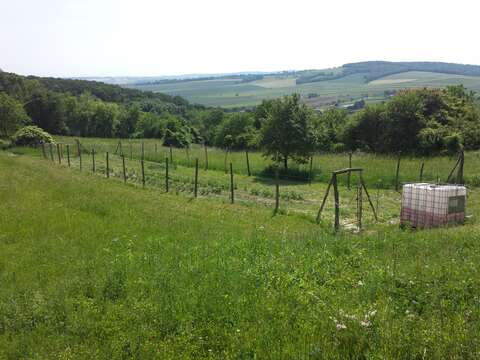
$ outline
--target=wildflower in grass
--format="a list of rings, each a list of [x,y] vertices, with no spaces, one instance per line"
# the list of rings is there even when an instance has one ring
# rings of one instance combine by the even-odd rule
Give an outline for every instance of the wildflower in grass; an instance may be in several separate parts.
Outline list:
[[[367,328],[371,326],[371,322],[367,320],[362,320],[360,323],[360,324],[362,327],[366,327]]]
[[[357,284],[359,285],[357,286],[364,286],[364,284],[360,279]]]
[[[345,325],[341,323],[337,323],[336,326],[337,331],[339,331],[347,329],[346,325]]]

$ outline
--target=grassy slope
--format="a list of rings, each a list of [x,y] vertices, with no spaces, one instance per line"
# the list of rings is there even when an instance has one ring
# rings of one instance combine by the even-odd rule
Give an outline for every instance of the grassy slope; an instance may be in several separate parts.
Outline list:
[[[135,85],[129,86],[138,89],[155,91],[182,96],[193,102],[207,105],[228,107],[245,106],[252,106],[260,103],[262,99],[274,98],[295,92],[305,95],[312,93],[317,93],[320,97],[308,101],[315,106],[320,106],[328,102],[361,98],[366,94],[373,100],[383,97],[385,90],[430,86],[435,87],[443,87],[447,85],[462,84],[473,90],[480,91],[480,77],[465,76],[424,72],[408,72],[390,76],[382,79],[406,78],[415,80],[403,83],[384,83],[376,81],[366,84],[362,74],[351,75],[336,80],[317,82],[291,86],[291,76],[286,79],[275,76],[267,77],[261,81],[246,83],[239,83],[232,77],[232,81],[220,80],[183,82],[178,84],[150,85]]]
[[[383,358],[478,358],[480,345],[476,331],[480,323],[479,298],[479,272],[480,250],[477,197],[468,203],[475,219],[463,227],[416,232],[402,231],[392,224],[372,229],[360,236],[345,234],[335,236],[297,216],[272,216],[270,210],[201,199],[194,201],[182,196],[167,195],[154,190],[142,190],[68,169],[56,167],[41,159],[0,153],[0,354],[0,358],[175,358],[188,357],[221,358],[282,358],[303,357],[344,358],[350,355]],[[335,321],[347,327],[337,330]]]

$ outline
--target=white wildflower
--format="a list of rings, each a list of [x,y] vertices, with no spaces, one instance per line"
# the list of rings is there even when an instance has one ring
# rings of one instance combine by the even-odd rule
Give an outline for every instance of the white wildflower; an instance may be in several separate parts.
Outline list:
[[[360,325],[363,327],[369,327],[371,326],[371,322],[367,320],[364,320],[360,322]]]
[[[347,328],[346,325],[339,323],[337,323],[336,327],[337,331],[345,330]]]

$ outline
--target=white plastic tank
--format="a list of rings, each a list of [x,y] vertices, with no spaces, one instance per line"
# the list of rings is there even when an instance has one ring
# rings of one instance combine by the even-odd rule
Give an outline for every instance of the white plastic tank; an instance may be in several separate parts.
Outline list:
[[[404,184],[402,194],[402,204],[400,221],[402,225],[409,225],[413,227],[418,227],[425,228],[439,226],[448,224],[463,223],[465,218],[466,193],[466,187],[459,185],[439,185],[427,183]]]

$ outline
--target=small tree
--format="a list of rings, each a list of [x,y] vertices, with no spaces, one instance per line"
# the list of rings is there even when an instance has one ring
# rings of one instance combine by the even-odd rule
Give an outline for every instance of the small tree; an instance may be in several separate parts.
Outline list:
[[[29,123],[30,119],[26,113],[21,103],[6,93],[0,91],[0,136],[8,137],[20,127]]]
[[[272,100],[271,104],[267,108],[266,118],[262,123],[260,142],[260,147],[263,149],[264,155],[283,162],[284,170],[288,171],[288,159],[291,158],[300,163],[306,163],[313,153],[316,145],[315,136],[313,128],[313,112],[303,104],[301,104],[299,95],[295,94],[290,96],[286,96],[282,99]]]

